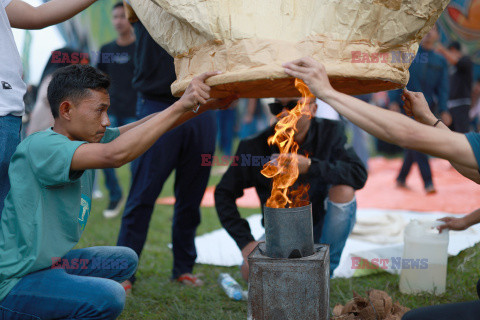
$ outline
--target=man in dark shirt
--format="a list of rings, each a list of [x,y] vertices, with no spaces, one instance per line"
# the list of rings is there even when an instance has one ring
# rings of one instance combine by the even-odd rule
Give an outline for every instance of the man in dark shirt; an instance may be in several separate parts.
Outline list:
[[[452,42],[447,49],[440,45],[437,46],[437,51],[442,54],[451,66],[450,85],[450,93],[447,105],[452,117],[452,123],[450,127],[452,130],[461,133],[467,133],[470,128],[470,124],[469,113],[472,101],[471,100],[473,81],[473,63],[470,58],[462,53],[460,42]]]
[[[300,174],[296,184],[309,184],[310,188],[308,192],[312,207],[315,243],[326,243],[330,245],[330,270],[331,274],[338,265],[345,242],[355,223],[356,205],[354,191],[363,187],[367,178],[367,170],[352,148],[345,148],[346,139],[343,126],[340,122],[325,119],[313,118],[304,115],[298,121],[295,139],[299,145],[298,159]],[[253,159],[265,159],[279,152],[277,147],[267,145],[267,140],[274,132],[274,125],[255,136],[241,141],[238,147],[234,160],[216,188],[215,193],[215,204],[221,223],[242,251],[244,262],[242,266],[242,275],[248,279],[248,255],[255,247],[257,243],[253,237],[247,221],[240,216],[235,200],[243,195],[243,190],[254,186],[263,206],[271,194],[272,181],[261,174],[263,164]],[[271,112],[283,116],[286,108],[291,109],[298,99],[278,99],[275,104],[270,104]],[[310,114],[315,115],[317,106],[314,100],[309,100]]]
[[[133,69],[134,71],[133,58],[135,43],[135,37],[131,26],[126,17],[123,3],[119,2],[114,5],[112,11],[112,23],[119,37],[111,42],[102,46],[98,58],[98,68],[110,76],[111,84],[109,91],[111,106],[108,113],[112,127],[116,128],[136,121],[135,111],[136,101],[136,92],[132,87]],[[104,217],[111,218],[117,216],[120,211],[122,203],[122,191],[115,173],[115,168],[104,169],[106,186],[109,191],[109,205],[103,212]]]
[[[133,179],[129,195],[126,203],[117,245],[130,247],[140,256],[146,240],[149,225],[155,202],[161,192],[164,183],[174,169],[176,169],[174,191],[176,199],[172,228],[173,262],[172,278],[186,284],[197,286],[202,284],[201,280],[191,274],[196,260],[196,250],[194,241],[196,229],[200,222],[200,204],[206,188],[211,167],[201,166],[201,154],[214,154],[216,135],[216,119],[214,113],[207,111],[189,122],[171,131],[163,136],[143,155],[132,162]],[[136,40],[134,59],[135,70],[133,80],[133,87],[138,92],[137,109],[137,118],[142,118],[165,109],[177,99],[172,96],[170,86],[176,78],[173,58],[153,40],[141,22],[133,23]],[[136,278],[132,278],[124,283],[124,287],[130,288]]]

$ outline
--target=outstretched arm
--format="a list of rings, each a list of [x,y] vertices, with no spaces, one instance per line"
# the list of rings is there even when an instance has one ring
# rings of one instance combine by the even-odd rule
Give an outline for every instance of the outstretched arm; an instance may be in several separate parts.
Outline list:
[[[284,64],[285,72],[294,77],[302,79],[310,89],[312,93],[329,104],[338,112],[358,126],[378,138],[407,148],[412,149],[438,157],[443,158],[468,168],[478,170],[478,165],[471,147],[464,135],[434,128],[432,123],[428,125],[421,124],[403,115],[376,107],[360,100],[334,90],[329,81],[324,66],[310,57],[300,59]]]
[[[431,111],[422,93],[416,92],[412,92],[405,89],[402,98],[404,102],[404,108],[408,116],[412,116],[419,122],[424,124],[429,125],[438,121],[434,114]],[[451,165],[460,173],[467,178],[479,184],[480,184],[480,174],[478,170],[463,165],[455,161],[450,161]],[[450,132],[451,132],[447,125],[442,122],[437,122],[436,128]]]
[[[123,133],[116,139],[106,144],[96,143],[82,144],[75,152],[72,160],[71,167],[71,171],[77,171],[89,169],[119,167],[133,160],[138,157],[146,151],[166,132],[174,125],[184,117],[186,113],[192,113],[192,109],[199,103],[206,104],[209,98],[210,87],[205,84],[205,80],[210,77],[219,74],[216,72],[207,72],[193,79],[180,100],[176,102],[171,106],[144,121],[139,125]]]
[[[69,19],[85,9],[95,2],[97,0],[52,0],[35,8],[22,0],[12,0],[6,8],[6,12],[9,19],[10,23],[13,28],[28,29],[40,29],[63,22]]]
[[[468,228],[473,225],[480,223],[480,209],[478,209],[461,218],[451,217],[445,217],[438,220],[443,221],[446,223],[437,227],[440,232],[444,229],[447,229],[459,231],[464,230]]]
[[[239,98],[236,96],[230,96],[225,98],[219,99],[211,99],[206,102],[206,104],[200,106],[199,110],[195,113],[193,112],[189,112],[185,113],[174,123],[167,129],[169,130],[173,129],[178,126],[191,119],[209,110],[223,109],[230,106],[234,100]],[[154,113],[133,123],[127,124],[118,128],[121,135],[128,131],[138,126],[152,118],[159,113]]]

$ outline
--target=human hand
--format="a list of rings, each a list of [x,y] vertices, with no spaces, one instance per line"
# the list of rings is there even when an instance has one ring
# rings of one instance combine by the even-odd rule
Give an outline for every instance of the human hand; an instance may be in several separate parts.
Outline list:
[[[190,83],[182,96],[179,101],[179,102],[182,107],[182,111],[190,111],[196,108],[200,104],[206,104],[208,99],[210,98],[210,88],[205,82],[208,78],[222,73],[217,71],[213,72],[206,72],[192,79]]]
[[[305,84],[309,87],[310,91],[318,98],[323,99],[327,97],[331,93],[335,92],[329,81],[325,68],[322,64],[310,57],[305,57],[300,59],[288,62],[283,64],[284,70],[287,74],[296,78],[303,80]]]
[[[283,165],[287,164],[285,165],[289,166],[294,160],[297,161],[298,165],[299,174],[306,174],[308,171],[310,167],[311,163],[311,159],[299,154],[283,154],[273,153],[271,159],[271,163],[276,164],[274,165],[279,165],[280,162]]]
[[[432,125],[436,122],[436,118],[431,111],[423,93],[410,91],[405,88],[401,97],[404,102],[403,108],[408,116],[412,116],[419,122],[428,125]]]
[[[242,256],[244,260],[244,262],[248,264],[248,256],[255,248],[259,243],[258,241],[251,241],[241,250]]]
[[[243,259],[243,263],[241,267],[242,278],[243,277],[245,281],[248,281],[249,268],[248,261],[248,256],[255,248],[258,244],[260,242],[256,241],[250,241],[241,251]]]
[[[437,227],[437,228],[441,233],[443,229],[447,229],[459,231],[467,229],[469,226],[463,218],[445,217],[437,220],[445,222],[445,223]]]

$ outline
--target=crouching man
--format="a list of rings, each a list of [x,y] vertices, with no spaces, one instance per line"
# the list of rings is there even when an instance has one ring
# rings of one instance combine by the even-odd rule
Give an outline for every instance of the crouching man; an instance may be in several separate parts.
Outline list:
[[[353,228],[356,218],[356,208],[355,191],[363,187],[367,178],[367,171],[353,149],[345,147],[346,139],[341,122],[309,117],[303,114],[297,124],[294,139],[299,145],[298,155],[290,155],[298,158],[299,172],[298,184],[310,184],[308,193],[312,206],[314,239],[314,243],[325,243],[330,245],[330,274],[332,275],[339,262],[347,238]],[[274,134],[274,125],[255,136],[241,141],[233,161],[215,190],[215,205],[221,223],[240,248],[243,256],[242,275],[247,281],[249,271],[247,258],[258,243],[253,237],[247,221],[241,217],[235,202],[237,198],[243,196],[243,189],[254,187],[260,199],[262,208],[271,194],[272,182],[260,173],[264,165],[254,161],[245,161],[249,159],[269,158],[279,152],[276,147],[268,145],[267,139]],[[283,117],[297,104],[298,98],[291,99],[282,98],[269,105],[271,112],[279,118]],[[312,116],[316,113],[317,106],[313,98],[307,101]]]
[[[0,319],[116,319],[122,311],[125,301],[125,291],[120,283],[130,277],[137,267],[138,257],[134,251],[125,247],[95,247],[72,250],[79,240],[90,215],[94,169],[120,167],[141,155],[165,132],[194,116],[193,109],[198,113],[222,105],[221,101],[214,100],[208,101],[210,88],[203,82],[217,72],[206,73],[193,79],[182,98],[164,111],[123,127],[111,129],[107,111],[110,103],[107,89],[110,83],[109,78],[90,66],[74,65],[59,70],[54,74],[48,89],[48,98],[55,121],[53,128],[31,135],[20,144],[11,160],[9,174],[11,186],[0,221]],[[205,104],[199,109],[199,104]]]

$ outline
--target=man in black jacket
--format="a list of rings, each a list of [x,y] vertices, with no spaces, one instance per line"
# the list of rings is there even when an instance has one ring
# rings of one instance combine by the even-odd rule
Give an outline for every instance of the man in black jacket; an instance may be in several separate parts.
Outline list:
[[[314,118],[304,115],[298,120],[295,140],[299,145],[298,158],[300,174],[296,184],[310,184],[309,195],[312,207],[315,243],[325,243],[330,245],[330,275],[338,265],[343,248],[355,222],[356,208],[355,191],[363,187],[367,178],[367,171],[353,149],[345,147],[346,139],[343,126],[339,121]],[[272,181],[261,174],[263,165],[269,157],[278,153],[278,148],[267,145],[267,140],[274,132],[274,125],[256,136],[240,141],[234,160],[216,188],[215,193],[215,204],[221,223],[242,251],[244,262],[242,266],[242,276],[248,280],[248,268],[247,257],[257,244],[252,235],[247,221],[240,216],[235,200],[243,195],[243,190],[254,186],[263,206],[271,194]],[[269,106],[273,114],[283,116],[294,107],[298,99],[278,99]],[[314,99],[308,101],[311,114],[315,114],[317,107]]]

